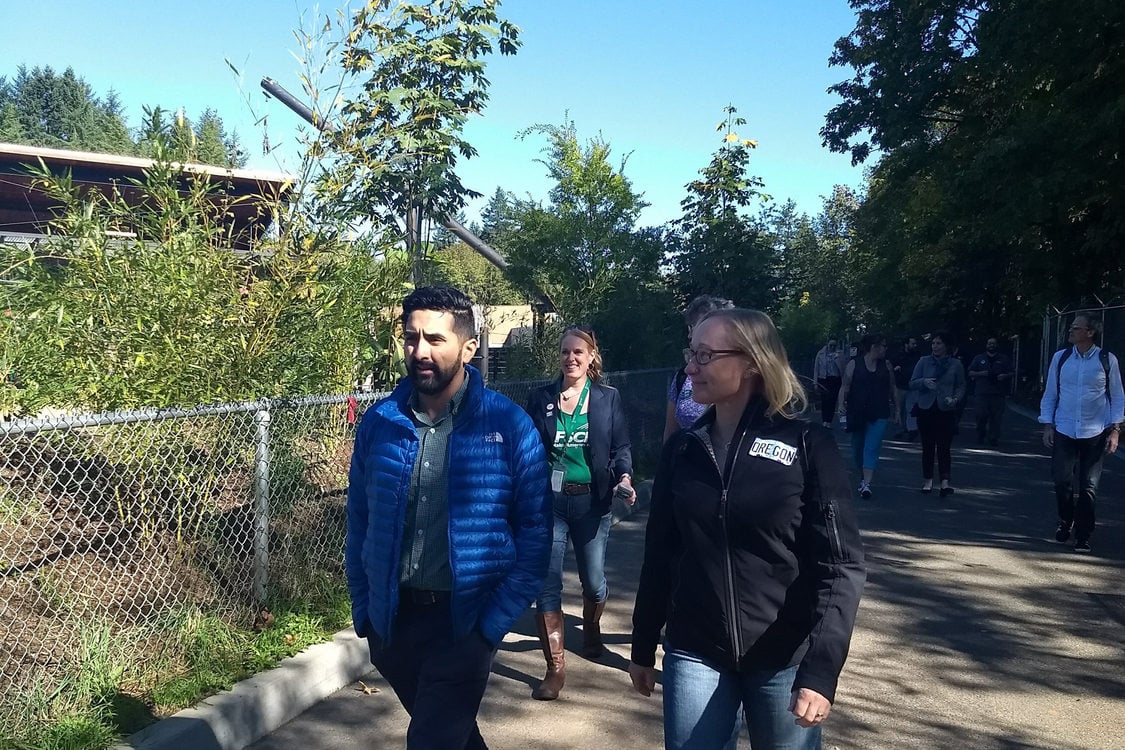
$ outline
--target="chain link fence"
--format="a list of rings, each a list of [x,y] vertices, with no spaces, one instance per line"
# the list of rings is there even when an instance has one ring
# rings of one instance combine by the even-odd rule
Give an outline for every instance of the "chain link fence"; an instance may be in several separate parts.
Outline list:
[[[158,627],[176,612],[195,609],[247,627],[264,602],[282,600],[293,601],[323,588],[325,578],[341,579],[346,477],[355,419],[378,394],[356,394],[178,410],[151,410],[80,416],[64,415],[0,423],[0,713],[11,707],[3,705],[54,679],[51,673],[75,654],[82,631],[93,626],[114,633]]]
[[[1125,356],[1125,305],[1105,305],[1096,307],[1080,307],[1068,310],[1058,310],[1044,315],[1039,367],[1039,391],[1045,386],[1048,368],[1053,354],[1068,344],[1069,326],[1077,314],[1086,314],[1102,321],[1102,334],[1097,343],[1101,346],[1119,357]]]
[[[93,625],[112,636],[149,630],[157,642],[161,627],[178,612],[197,611],[239,626],[251,626],[262,605],[279,601],[300,602],[320,591],[342,587],[347,475],[355,426],[363,411],[383,394],[359,393],[176,410],[149,410],[92,415],[62,415],[0,423],[0,716],[25,710],[16,704],[41,686],[54,684],[66,661],[81,648],[80,636]],[[629,420],[637,472],[650,474],[658,460],[671,369],[607,374],[606,381],[621,390]],[[535,382],[489,384],[522,406]],[[142,638],[130,658],[150,660]]]

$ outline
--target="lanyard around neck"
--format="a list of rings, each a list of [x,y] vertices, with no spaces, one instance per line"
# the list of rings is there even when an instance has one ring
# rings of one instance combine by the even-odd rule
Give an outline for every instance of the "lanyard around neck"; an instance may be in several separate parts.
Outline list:
[[[576,404],[574,412],[570,415],[566,415],[560,407],[559,411],[561,415],[570,417],[569,421],[560,417],[563,431],[562,449],[567,448],[573,430],[568,428],[573,427],[575,419],[580,416],[587,396],[590,388],[591,381],[588,377],[587,380]]]

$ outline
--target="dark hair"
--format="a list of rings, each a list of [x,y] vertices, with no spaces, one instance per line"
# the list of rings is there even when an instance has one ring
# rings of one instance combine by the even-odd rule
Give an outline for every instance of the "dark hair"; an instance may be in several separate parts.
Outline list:
[[[590,350],[591,356],[591,361],[588,367],[587,375],[592,382],[597,383],[601,380],[603,368],[603,362],[593,329],[584,325],[568,325],[563,331],[559,341],[560,345],[566,337],[573,336],[582,340]]]
[[[860,341],[858,347],[858,352],[861,354],[866,354],[874,346],[886,343],[886,338],[882,334],[870,333],[863,336]]]
[[[416,310],[426,310],[452,313],[453,317],[453,331],[463,340],[477,338],[476,322],[471,299],[458,289],[448,286],[440,285],[417,288],[403,299],[401,320],[404,326],[410,315]]]
[[[939,330],[932,333],[930,340],[932,341],[935,338],[940,338],[947,348],[947,349],[951,350],[957,346],[956,340],[948,330]]]
[[[735,308],[732,300],[710,295],[699,295],[689,303],[684,312],[685,321],[690,326],[695,326],[706,316],[715,310]]]

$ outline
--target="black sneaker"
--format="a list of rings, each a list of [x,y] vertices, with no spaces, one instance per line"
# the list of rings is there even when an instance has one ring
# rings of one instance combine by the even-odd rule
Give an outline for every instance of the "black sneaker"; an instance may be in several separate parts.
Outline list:
[[[1063,543],[1068,541],[1071,531],[1071,525],[1068,523],[1059,521],[1055,535],[1056,542]]]
[[[1090,543],[1088,539],[1077,539],[1074,548],[1075,552],[1082,553],[1087,553],[1091,552],[1091,547]]]

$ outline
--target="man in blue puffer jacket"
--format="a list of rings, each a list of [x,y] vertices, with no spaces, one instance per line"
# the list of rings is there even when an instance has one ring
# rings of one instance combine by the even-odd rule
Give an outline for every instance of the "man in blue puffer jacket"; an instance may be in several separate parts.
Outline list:
[[[551,540],[551,503],[546,456],[539,436],[526,412],[502,395],[484,388],[480,373],[468,364],[478,347],[470,298],[450,286],[415,289],[403,302],[404,351],[408,375],[388,397],[366,411],[358,429],[349,477],[348,518],[345,560],[355,631],[369,641],[372,663],[392,686],[411,718],[406,741],[410,750],[485,749],[475,720],[499,642],[538,593],[547,569]]]

